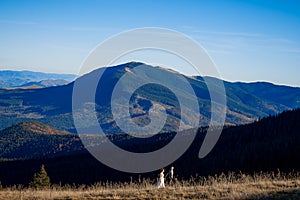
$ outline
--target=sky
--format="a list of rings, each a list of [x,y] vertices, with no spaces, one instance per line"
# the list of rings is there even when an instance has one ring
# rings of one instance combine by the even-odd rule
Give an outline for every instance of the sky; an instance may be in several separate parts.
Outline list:
[[[203,1],[199,0],[189,1],[163,0],[159,1],[143,0],[109,0],[105,1],[99,0],[53,0],[33,1],[0,0],[0,70],[8,69],[13,70],[27,70],[60,73],[69,73],[78,74],[83,61],[96,46],[111,36],[130,29],[148,27],[157,27],[171,29],[187,35],[199,43],[207,52],[216,65],[222,78],[229,81],[242,81],[246,82],[265,81],[283,85],[300,86],[300,1],[276,1],[262,0],[236,1],[232,0],[224,1],[219,0]]]

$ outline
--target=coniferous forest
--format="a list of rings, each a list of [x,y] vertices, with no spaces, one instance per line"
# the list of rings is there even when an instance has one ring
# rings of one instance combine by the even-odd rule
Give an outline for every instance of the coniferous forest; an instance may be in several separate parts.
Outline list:
[[[294,109],[296,110],[286,111],[281,114],[260,119],[253,123],[244,125],[224,127],[220,138],[213,150],[203,159],[198,158],[199,150],[206,132],[206,128],[199,128],[195,139],[189,149],[176,161],[171,164],[175,167],[176,177],[179,179],[188,179],[191,177],[206,176],[230,172],[241,172],[245,173],[266,172],[278,171],[285,172],[299,171],[300,167],[300,109]],[[76,153],[58,155],[50,157],[27,159],[23,158],[15,159],[3,159],[0,163],[0,179],[3,186],[8,186],[16,184],[28,185],[32,179],[33,175],[40,170],[41,166],[44,165],[52,184],[92,184],[99,181],[117,181],[126,182],[143,178],[157,178],[158,171],[144,174],[134,174],[119,172],[108,167],[98,161],[86,151],[79,148],[77,143],[76,149]],[[177,133],[162,133],[146,142],[138,142],[133,139],[128,139],[116,140],[116,144],[131,151],[140,152],[145,152],[153,150],[154,142],[156,147],[164,146]],[[73,140],[75,136],[65,135]],[[42,152],[43,146],[40,146]],[[48,140],[45,136],[44,140]]]

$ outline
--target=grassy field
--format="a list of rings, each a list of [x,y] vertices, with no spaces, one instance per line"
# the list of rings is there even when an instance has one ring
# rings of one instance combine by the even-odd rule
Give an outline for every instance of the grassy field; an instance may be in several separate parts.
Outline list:
[[[299,173],[294,174],[282,175],[279,173],[260,173],[252,175],[238,174],[231,173],[226,175],[222,175],[205,178],[201,177],[192,178],[187,181],[175,181],[173,184],[167,183],[166,188],[156,189],[155,184],[155,180],[142,180],[139,184],[138,182],[124,183],[98,183],[91,186],[67,186],[59,186],[53,185],[50,189],[42,190],[36,190],[29,188],[24,188],[21,186],[15,186],[8,188],[3,188],[0,192],[0,199],[246,199],[300,199],[300,178]]]

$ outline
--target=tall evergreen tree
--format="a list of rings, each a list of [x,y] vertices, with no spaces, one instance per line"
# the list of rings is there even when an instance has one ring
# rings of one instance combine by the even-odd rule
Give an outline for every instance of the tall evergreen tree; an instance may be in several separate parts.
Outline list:
[[[37,189],[46,189],[50,187],[50,180],[49,176],[48,176],[46,171],[44,165],[42,165],[40,171],[37,173],[35,173],[33,178],[32,182],[30,182],[29,186]]]

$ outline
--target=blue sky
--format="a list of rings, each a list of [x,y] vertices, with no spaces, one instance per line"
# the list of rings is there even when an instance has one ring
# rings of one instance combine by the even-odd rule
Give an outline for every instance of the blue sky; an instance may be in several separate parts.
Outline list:
[[[81,63],[92,49],[98,44],[110,36],[129,29],[145,27],[159,27],[172,29],[183,33],[193,38],[206,49],[216,64],[223,78],[232,81],[267,81],[275,83],[296,86],[300,86],[300,1],[265,1],[261,0],[245,1],[178,1],[174,0],[150,1],[145,0],[133,1],[112,0],[108,1],[96,0],[79,1],[63,0],[26,1],[2,0],[0,4],[0,69],[24,69],[38,71],[62,73],[78,73]]]

